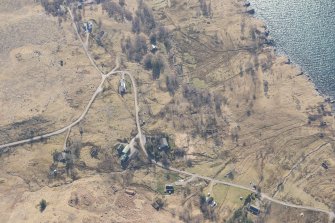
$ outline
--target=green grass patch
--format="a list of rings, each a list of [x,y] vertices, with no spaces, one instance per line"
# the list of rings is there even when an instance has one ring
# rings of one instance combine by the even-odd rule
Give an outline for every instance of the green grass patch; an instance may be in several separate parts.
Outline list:
[[[246,190],[235,188],[228,186],[220,184],[218,184],[214,186],[213,187],[212,195],[217,202],[217,203],[222,204],[226,204],[228,205],[236,208],[241,206],[244,204],[245,200],[247,197],[251,192],[250,192]],[[244,197],[241,201],[240,197]]]
[[[196,61],[194,57],[187,53],[184,53],[183,56],[183,60],[185,63],[195,65],[196,63]]]
[[[168,173],[163,173],[158,176],[156,176],[157,182],[156,190],[161,194],[165,194],[165,186],[168,184],[172,184],[180,179],[181,179],[179,175],[179,174],[172,172],[166,172]],[[176,188],[175,189],[176,191]]]
[[[197,88],[202,89],[207,89],[208,87],[208,86],[205,81],[198,78],[193,78],[192,81],[192,85]]]

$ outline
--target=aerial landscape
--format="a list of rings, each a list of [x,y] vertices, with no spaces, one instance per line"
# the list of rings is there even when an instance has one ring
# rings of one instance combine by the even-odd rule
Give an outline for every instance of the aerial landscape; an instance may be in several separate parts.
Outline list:
[[[327,30],[335,30],[334,4],[327,0],[324,9],[313,0],[309,5],[297,3],[280,5],[282,1],[242,0],[0,0],[0,7],[0,168],[0,223],[30,222],[35,223],[110,223],[199,223],[203,222],[248,223],[328,223],[335,222],[335,77],[333,60],[335,55],[335,33]]]

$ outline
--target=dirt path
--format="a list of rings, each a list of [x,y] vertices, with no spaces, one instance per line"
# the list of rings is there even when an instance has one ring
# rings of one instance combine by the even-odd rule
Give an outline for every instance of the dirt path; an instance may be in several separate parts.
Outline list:
[[[213,178],[200,175],[191,173],[184,171],[171,167],[166,168],[160,163],[156,162],[152,160],[153,163],[158,166],[162,168],[167,169],[171,171],[186,175],[196,178],[210,181],[214,184],[221,184],[245,190],[255,193],[257,193],[257,191],[253,189],[246,186],[241,185],[225,181],[219,180]],[[260,193],[262,199],[265,199],[278,204],[293,208],[303,209],[307,210],[320,212],[325,213],[329,215],[329,222],[331,222],[335,217],[335,215],[332,211],[324,209],[307,206],[299,205],[292,204],[287,202],[278,200],[270,196],[263,193]]]
[[[134,101],[135,107],[135,113],[136,125],[137,127],[140,144],[140,146],[144,154],[148,157],[148,155],[144,145],[146,144],[142,141],[144,141],[144,137],[142,134],[139,117],[139,112],[137,88],[136,84],[135,79],[131,73],[126,71],[115,71],[115,73],[121,73],[123,76],[124,74],[128,75],[131,80],[133,88],[135,103]]]
[[[85,109],[79,118],[73,122],[66,126],[62,128],[52,132],[38,136],[33,137],[31,138],[18,141],[1,145],[0,144],[0,149],[2,149],[8,147],[15,146],[23,144],[41,140],[53,136],[61,134],[70,129],[74,126],[76,125],[85,117],[97,96],[101,93],[103,89],[103,85],[106,79],[111,75],[116,73],[116,69],[118,69],[118,62],[115,68],[111,71],[109,73],[105,74],[97,67],[93,59],[85,46],[85,45],[74,22],[74,19],[71,10],[68,8],[69,13],[72,20],[73,26],[80,41],[85,52],[91,63],[97,70],[101,76],[101,81],[99,85],[94,93],[91,98]]]
[[[86,47],[86,45],[82,39],[79,33],[79,31],[74,20],[74,17],[72,11],[68,6],[67,9],[70,15],[72,22],[74,28],[78,38],[79,38],[79,39],[86,54],[91,63],[100,74],[103,75],[102,71],[98,68],[91,56]],[[88,39],[89,33],[87,36],[87,42],[88,44]]]

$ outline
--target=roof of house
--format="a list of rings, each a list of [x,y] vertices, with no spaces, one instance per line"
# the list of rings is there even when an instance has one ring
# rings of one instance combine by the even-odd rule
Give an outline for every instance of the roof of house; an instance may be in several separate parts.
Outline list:
[[[120,85],[125,88],[126,88],[126,84],[124,79],[121,79],[120,81]]]
[[[159,210],[160,207],[158,203],[157,202],[153,202],[155,203],[152,203],[152,206],[157,210]]]
[[[169,145],[167,140],[164,136],[164,138],[161,138],[160,141],[160,149],[167,148],[169,148]]]
[[[127,147],[126,145],[122,151],[122,153],[127,154],[130,152],[130,147],[128,144]]]
[[[252,205],[249,206],[249,211],[254,214],[257,215],[261,212],[260,211],[259,208],[256,207]]]

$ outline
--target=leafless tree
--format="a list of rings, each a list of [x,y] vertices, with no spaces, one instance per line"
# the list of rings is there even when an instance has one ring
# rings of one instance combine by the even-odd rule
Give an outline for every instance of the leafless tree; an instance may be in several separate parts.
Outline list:
[[[168,90],[171,95],[174,95],[179,85],[177,77],[174,75],[169,75],[171,76],[167,76],[166,79],[166,85]]]

